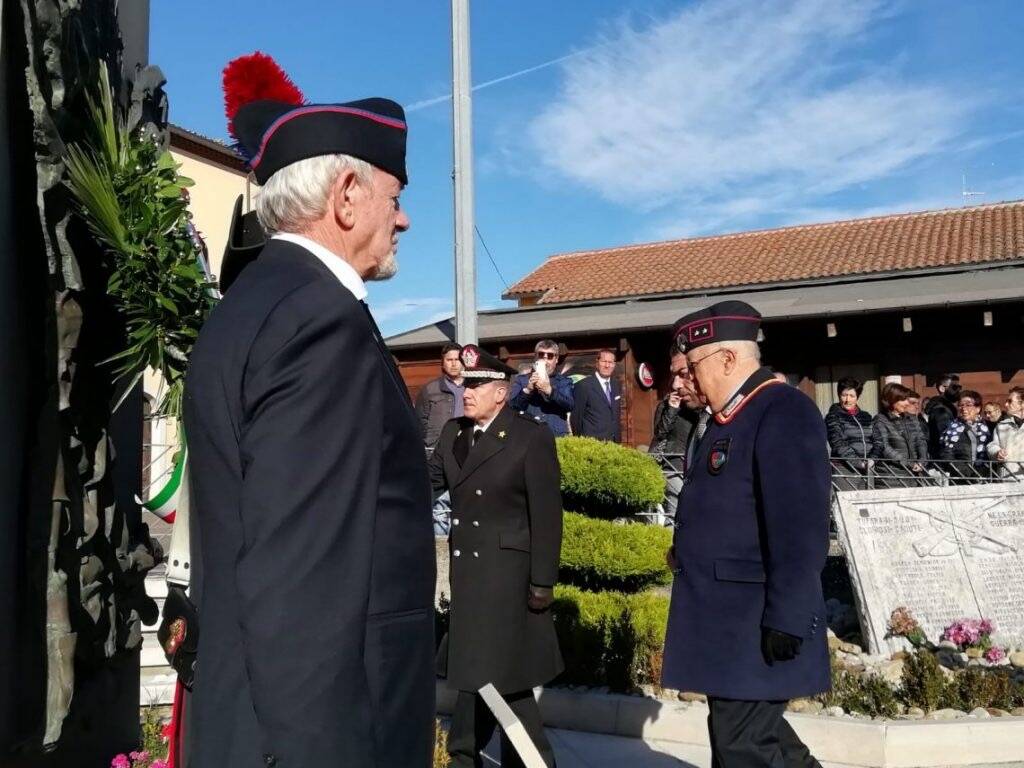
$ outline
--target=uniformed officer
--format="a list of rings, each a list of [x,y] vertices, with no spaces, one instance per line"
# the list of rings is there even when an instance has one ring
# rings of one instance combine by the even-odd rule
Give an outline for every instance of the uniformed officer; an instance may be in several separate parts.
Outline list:
[[[449,750],[455,767],[482,766],[480,752],[491,739],[496,722],[477,690],[491,682],[511,706],[549,766],[556,765],[532,690],[556,677],[564,668],[550,611],[559,564],[562,524],[560,473],[553,435],[545,424],[508,409],[507,400],[515,370],[472,344],[462,351],[465,384],[464,417],[449,421],[443,428],[429,465],[435,494],[450,491],[452,507],[450,542],[451,611],[449,632],[439,654],[439,665],[458,694],[448,741]],[[502,766],[523,765],[502,733]]]
[[[797,389],[779,382],[761,363],[757,342],[760,314],[745,302],[725,301],[679,319],[673,330],[678,348],[685,352],[699,393],[706,398],[714,416],[687,469],[670,557],[675,572],[664,658],[664,686],[708,695],[709,729],[715,767],[819,765],[783,719],[787,700],[826,691],[831,685],[820,574],[827,558],[830,477],[823,421],[814,403]]]

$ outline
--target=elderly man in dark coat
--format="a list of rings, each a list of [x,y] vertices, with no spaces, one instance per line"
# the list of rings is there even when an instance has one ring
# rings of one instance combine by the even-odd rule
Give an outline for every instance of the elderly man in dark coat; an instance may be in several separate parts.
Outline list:
[[[798,390],[779,382],[769,369],[760,367],[757,336],[761,315],[746,303],[729,301],[679,319],[673,332],[680,349],[685,351],[699,393],[705,397],[714,415],[687,469],[669,559],[675,573],[664,657],[664,686],[708,695],[709,725],[714,764],[719,768],[766,766],[818,765],[782,717],[788,699],[826,691],[831,686],[821,576],[828,550],[830,474],[825,429],[815,404]]]
[[[245,266],[206,323],[195,347],[186,384],[184,423],[190,454],[197,550],[191,595],[198,605],[200,630],[195,683],[186,735],[191,751],[188,768],[299,768],[334,765],[386,768],[428,765],[433,747],[434,698],[433,639],[434,556],[429,479],[418,424],[410,399],[365,302],[364,280],[385,279],[396,272],[395,245],[410,222],[397,201],[405,182],[406,127],[401,106],[385,99],[326,105],[307,105],[261,99],[238,108],[232,125],[262,188],[256,203],[259,217],[270,238],[257,259]],[[235,66],[245,68],[266,58],[258,54]],[[234,71],[250,85],[259,78]]]
[[[489,682],[495,685],[522,722],[549,767],[555,764],[532,689],[553,679],[564,669],[550,611],[559,564],[562,526],[559,466],[552,433],[542,422],[506,408],[513,369],[471,344],[464,348],[465,416],[446,423],[429,465],[434,493],[452,493],[450,629],[439,655],[450,685],[459,690],[448,744],[455,768],[481,767],[480,753],[492,736],[496,721],[477,691]],[[502,766],[523,765],[503,734]]]

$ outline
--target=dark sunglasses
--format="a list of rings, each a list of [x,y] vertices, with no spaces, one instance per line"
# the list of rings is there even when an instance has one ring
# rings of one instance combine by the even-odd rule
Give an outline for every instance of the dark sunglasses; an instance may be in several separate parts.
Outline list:
[[[536,359],[558,359],[558,352],[544,352],[540,351],[536,353]]]

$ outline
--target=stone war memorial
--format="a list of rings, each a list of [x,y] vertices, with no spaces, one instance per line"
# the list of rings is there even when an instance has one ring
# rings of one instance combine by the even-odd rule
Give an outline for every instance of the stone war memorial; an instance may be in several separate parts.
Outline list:
[[[966,617],[985,617],[995,622],[994,642],[1014,647],[1024,647],[1024,600],[1020,599],[1024,578],[1024,484],[992,483],[972,486],[908,488],[839,492],[836,519],[840,540],[846,552],[850,574],[859,610],[864,641],[871,653],[894,652],[906,646],[904,640],[887,636],[888,621],[894,608],[908,607],[928,637],[936,641],[950,623]]]

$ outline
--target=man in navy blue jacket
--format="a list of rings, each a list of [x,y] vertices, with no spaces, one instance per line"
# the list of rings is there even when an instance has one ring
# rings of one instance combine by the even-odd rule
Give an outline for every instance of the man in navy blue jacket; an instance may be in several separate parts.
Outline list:
[[[559,347],[556,341],[546,339],[538,342],[535,347],[535,360],[543,365],[544,374],[539,373],[536,368],[532,372],[518,375],[513,381],[509,404],[511,408],[546,423],[556,437],[569,435],[568,417],[574,406],[572,380],[567,376],[555,373],[559,359]]]
[[[571,415],[572,433],[577,435],[615,442],[620,440],[621,386],[614,376],[616,364],[616,355],[612,349],[603,349],[598,352],[595,373],[578,381],[573,388],[573,409]]]
[[[435,576],[430,484],[418,420],[405,387],[368,308],[364,281],[386,279],[396,271],[395,249],[410,220],[399,204],[405,172],[406,129],[401,105],[381,98],[320,106],[261,99],[241,107],[232,122],[260,185],[257,212],[270,237],[258,258],[243,269],[203,327],[193,352],[185,388],[184,417],[191,465],[194,518],[191,595],[198,605],[200,627],[194,694],[186,713],[190,768],[290,768],[336,765],[382,768],[428,765],[433,748],[435,703],[433,591]]]
[[[776,380],[771,371],[760,366],[757,336],[761,315],[746,303],[729,301],[681,318],[673,328],[678,348],[686,353],[691,374],[714,414],[686,472],[669,562],[675,573],[664,658],[663,685],[708,695],[709,725],[714,765],[720,768],[819,765],[783,719],[787,699],[817,694],[831,687],[821,575],[827,557],[830,479],[824,424],[814,403],[803,393]]]

